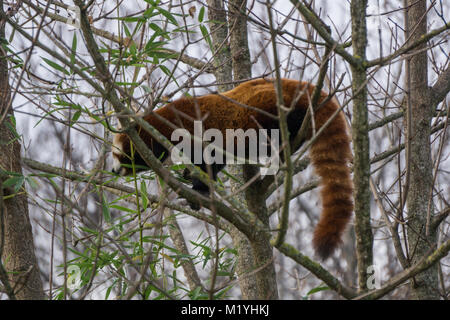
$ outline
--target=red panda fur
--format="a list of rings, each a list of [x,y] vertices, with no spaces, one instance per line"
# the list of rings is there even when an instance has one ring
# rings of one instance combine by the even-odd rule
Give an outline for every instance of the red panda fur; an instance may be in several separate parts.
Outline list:
[[[201,119],[204,130],[211,128],[219,129],[225,135],[225,129],[257,129],[261,127],[268,129],[278,128],[278,120],[257,111],[261,110],[276,116],[278,112],[275,87],[272,81],[264,79],[257,79],[243,83],[231,90],[220,94],[211,94],[194,98],[180,98],[154,111],[159,116],[172,123],[173,128],[153,114],[148,115],[143,118],[169,140],[175,127],[183,127],[193,133],[193,120]],[[342,234],[352,215],[353,207],[353,188],[349,166],[352,156],[346,122],[343,113],[339,113],[315,140],[311,146],[310,157],[316,173],[321,179],[321,189],[320,193],[323,209],[313,237],[313,245],[317,254],[322,258],[329,257],[340,243]],[[296,99],[296,103],[288,122],[290,137],[292,140],[298,131],[309,105],[314,86],[310,83],[287,79],[281,80],[284,105],[289,108]],[[319,130],[336,111],[339,107],[331,98],[314,113],[315,130]],[[113,155],[119,163],[127,163],[127,158],[124,153],[129,155],[130,145],[128,136],[124,134],[115,134],[114,143],[119,150],[113,148]],[[160,157],[165,151],[145,130],[139,129],[140,136],[154,152],[156,157]],[[325,100],[327,94],[322,91],[319,103]],[[121,175],[130,174],[129,169],[122,168]],[[139,156],[136,154],[135,164],[139,164]],[[311,138],[313,132],[309,132],[307,139]],[[239,105],[230,100],[237,101]],[[142,160],[140,164],[145,165]],[[303,93],[299,98],[299,93]]]

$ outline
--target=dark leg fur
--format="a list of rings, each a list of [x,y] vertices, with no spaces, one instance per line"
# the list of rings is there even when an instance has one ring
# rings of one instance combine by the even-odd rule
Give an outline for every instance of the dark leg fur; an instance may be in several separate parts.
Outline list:
[[[204,183],[200,180],[196,178],[191,178],[190,175],[187,170],[185,170],[184,175],[184,177],[190,179],[192,182],[192,189],[196,191],[205,196],[209,196],[209,187]],[[223,164],[211,164],[210,167],[212,175],[212,178],[215,182],[217,178],[217,174],[222,170],[225,165]],[[195,210],[199,210],[200,208],[199,204],[193,203],[188,201],[191,208],[191,209]],[[207,165],[203,164],[199,166],[202,170],[208,173]]]
[[[303,110],[299,109],[295,109],[289,113],[287,117],[287,122],[289,134],[289,137],[290,141],[293,141],[298,133],[302,124],[303,120],[305,116],[305,112]],[[293,153],[297,150],[292,150],[292,154]]]

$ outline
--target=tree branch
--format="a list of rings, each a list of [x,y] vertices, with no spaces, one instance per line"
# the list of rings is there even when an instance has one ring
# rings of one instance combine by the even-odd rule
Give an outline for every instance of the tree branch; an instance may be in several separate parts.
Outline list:
[[[366,62],[365,65],[368,68],[378,65],[383,65],[387,63],[391,63],[395,58],[408,52],[427,42],[428,41],[433,38],[449,29],[450,29],[450,23],[447,24],[440,28],[433,30],[426,34],[422,36],[416,41],[408,45],[404,44],[401,48],[396,51],[388,56],[379,58]]]
[[[302,15],[314,28],[330,47],[334,48],[335,52],[342,56],[349,64],[357,68],[362,67],[362,58],[356,58],[346,51],[344,45],[340,44],[335,40],[332,37],[325,25],[315,13],[302,3],[298,0],[290,0],[290,1]]]
[[[193,68],[200,69],[204,68],[204,72],[209,73],[213,72],[213,67],[208,65],[204,62],[196,58],[192,57],[188,55],[172,49],[166,48],[161,48],[161,51],[171,54],[173,54],[175,59],[178,59],[182,62],[193,67]],[[123,46],[129,46],[133,41],[132,39],[119,37],[108,31],[91,26],[91,29],[94,34],[102,37]],[[47,11],[47,16],[52,19],[59,22],[66,23],[68,18]],[[44,9],[34,4],[30,1],[23,1],[37,12],[43,13]]]
[[[304,255],[297,250],[292,246],[286,243],[284,243],[276,247],[279,251],[288,257],[295,261],[314,274],[318,278],[323,281],[333,290],[345,298],[352,299],[357,296],[356,292],[343,284],[328,271],[322,267],[319,263],[312,261],[308,256]]]
[[[450,91],[450,65],[439,75],[438,79],[434,85],[430,89],[430,94],[429,96],[431,101],[431,105],[434,106],[443,101],[446,96]]]
[[[109,181],[105,181],[96,177],[93,177],[89,174],[85,174],[75,171],[66,170],[43,163],[27,158],[22,158],[23,163],[27,165],[29,168],[50,174],[51,176],[55,175],[67,179],[74,181],[79,181],[87,183],[90,183],[107,188],[111,192],[121,195],[126,194],[136,194],[136,190],[133,188],[118,182]],[[154,204],[160,204],[166,207],[186,214],[210,224],[217,224],[222,231],[229,232],[228,227],[223,221],[213,218],[195,210],[190,210],[185,206],[176,204],[164,199],[161,203],[161,197],[147,193],[146,196],[150,203]]]
[[[428,269],[440,260],[446,256],[450,250],[450,240],[447,240],[444,244],[428,256],[424,257],[423,259],[413,266],[396,275],[387,283],[380,288],[373,291],[370,291],[362,295],[355,297],[356,300],[365,299],[369,300],[378,299],[382,297],[388,293],[393,290],[399,285],[407,280]]]

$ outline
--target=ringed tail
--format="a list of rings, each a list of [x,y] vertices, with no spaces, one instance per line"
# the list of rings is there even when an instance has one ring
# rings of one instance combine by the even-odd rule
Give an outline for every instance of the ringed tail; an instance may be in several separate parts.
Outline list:
[[[349,165],[352,160],[352,155],[346,121],[343,112],[340,112],[318,137],[316,141],[312,144],[310,151],[310,157],[315,170],[321,179],[321,188],[320,192],[323,206],[319,221],[315,229],[313,239],[313,245],[316,252],[323,260],[329,257],[340,244],[342,235],[352,215],[353,209],[353,187]],[[317,130],[326,123],[339,107],[332,99],[316,111],[314,117]]]

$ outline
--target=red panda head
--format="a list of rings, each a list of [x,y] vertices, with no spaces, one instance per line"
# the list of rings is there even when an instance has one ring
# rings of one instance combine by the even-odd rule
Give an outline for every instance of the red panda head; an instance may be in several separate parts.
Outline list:
[[[130,139],[125,133],[119,133],[114,135],[112,147],[112,153],[113,161],[112,172],[124,176],[132,175],[133,171],[132,164],[134,161],[135,172],[145,171],[149,169],[147,165],[135,148],[134,151],[134,160],[132,162],[131,154]],[[141,132],[141,137],[145,142],[147,146],[160,161],[163,161],[167,159],[167,153],[165,148],[155,141],[147,134]]]
[[[129,138],[124,134],[119,133],[114,135],[112,147],[112,153],[113,161],[112,172],[113,172],[122,176],[131,175],[132,171],[131,167],[130,148]]]

